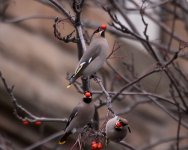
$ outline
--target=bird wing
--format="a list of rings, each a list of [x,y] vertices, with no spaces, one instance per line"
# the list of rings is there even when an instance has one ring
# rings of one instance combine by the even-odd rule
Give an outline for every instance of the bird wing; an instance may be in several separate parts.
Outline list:
[[[88,48],[88,49],[83,55],[77,68],[74,74],[74,76],[75,76],[84,70],[99,54],[100,50],[100,45],[98,45],[94,47],[92,46]]]
[[[78,113],[79,107],[75,107],[71,113],[70,115],[67,123],[65,129],[69,126],[70,123],[73,119],[74,118],[76,117]]]

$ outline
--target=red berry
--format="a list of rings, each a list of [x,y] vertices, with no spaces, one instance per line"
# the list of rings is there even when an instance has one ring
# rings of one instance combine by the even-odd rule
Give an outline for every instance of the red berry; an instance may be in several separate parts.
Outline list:
[[[29,125],[29,121],[27,120],[23,120],[22,123],[24,125]]]
[[[101,24],[101,29],[106,30],[107,27],[106,24]]]
[[[89,92],[85,92],[85,96],[88,98],[89,97],[91,97],[91,93]]]
[[[95,143],[90,146],[92,146],[92,150],[97,150],[98,149],[98,145],[99,144]]]
[[[36,121],[35,124],[37,126],[39,126],[43,123],[40,121]]]
[[[98,143],[98,150],[102,150],[103,146],[102,143]]]

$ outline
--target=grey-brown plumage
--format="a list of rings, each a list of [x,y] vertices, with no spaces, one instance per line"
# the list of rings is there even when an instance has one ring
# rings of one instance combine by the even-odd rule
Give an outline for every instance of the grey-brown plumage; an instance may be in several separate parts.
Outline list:
[[[68,122],[66,126],[64,135],[62,137],[59,142],[59,144],[64,144],[69,135],[74,133],[85,126],[86,125],[91,121],[94,115],[95,109],[95,107],[93,103],[91,98],[86,98],[84,97],[82,101],[74,108],[69,118]]]
[[[89,46],[86,51],[81,58],[74,74],[73,74],[69,80],[69,85],[70,85],[76,81],[79,77],[83,75],[85,77],[87,77],[97,72],[103,65],[106,60],[107,54],[107,50],[108,52],[109,46],[107,41],[105,38],[105,29],[107,28],[101,27],[100,27],[94,32],[92,40]]]
[[[124,139],[127,134],[127,126],[130,133],[130,130],[128,126],[128,121],[124,118],[118,116],[114,116],[116,117],[112,118],[109,120],[108,121],[106,125],[106,136],[107,140],[116,141],[114,142],[119,142]]]

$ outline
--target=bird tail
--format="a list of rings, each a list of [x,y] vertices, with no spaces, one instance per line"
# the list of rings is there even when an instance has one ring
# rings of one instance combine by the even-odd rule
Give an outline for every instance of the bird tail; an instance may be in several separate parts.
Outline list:
[[[72,132],[67,132],[60,138],[59,143],[60,144],[65,144],[67,139],[71,133]]]

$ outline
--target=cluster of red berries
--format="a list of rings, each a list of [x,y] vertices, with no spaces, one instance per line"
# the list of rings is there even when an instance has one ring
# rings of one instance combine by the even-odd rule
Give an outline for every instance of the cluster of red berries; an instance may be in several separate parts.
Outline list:
[[[22,124],[28,126],[26,125],[30,125],[28,124],[32,123],[27,120],[23,120],[22,123]],[[43,123],[40,121],[36,121],[35,120],[34,125],[39,126]]]
[[[91,145],[91,149],[94,150],[102,150],[103,148],[103,146],[101,142],[93,141],[92,141]]]

